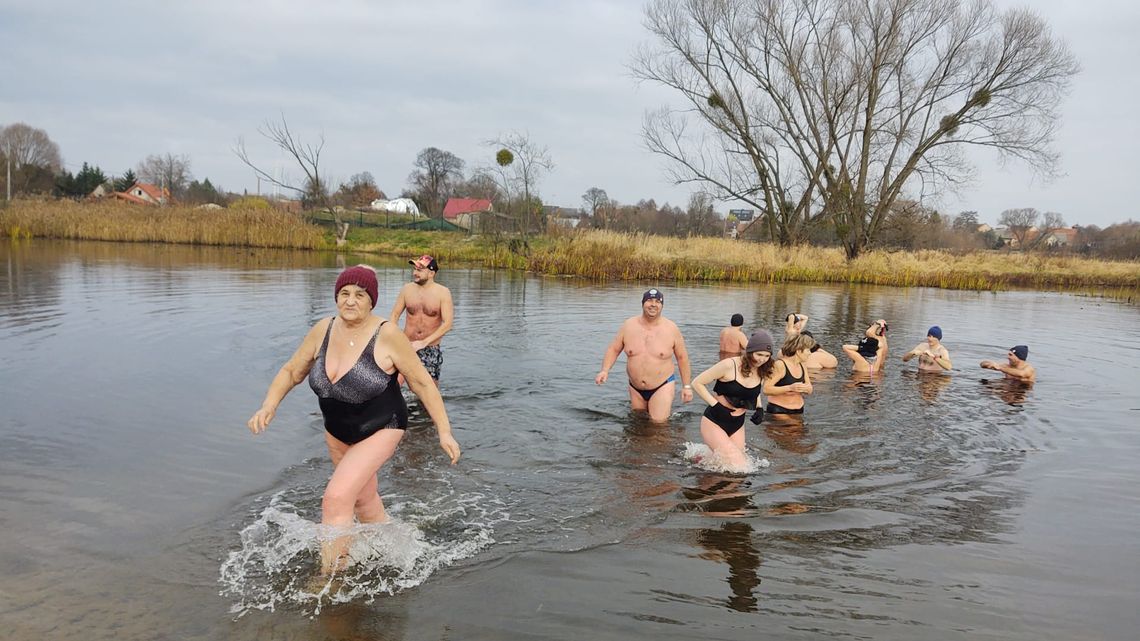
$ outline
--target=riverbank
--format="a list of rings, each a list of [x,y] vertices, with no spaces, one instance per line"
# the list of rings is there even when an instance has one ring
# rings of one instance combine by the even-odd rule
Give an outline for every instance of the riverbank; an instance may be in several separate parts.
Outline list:
[[[272,209],[262,201],[251,200],[250,206],[210,209],[177,206],[167,207],[146,207],[110,200],[91,203],[62,200],[38,201],[15,201],[0,210],[0,235],[16,238],[53,238],[58,239],[164,243],[271,248],[326,249],[335,245],[325,230],[305,222],[296,215]]]
[[[597,280],[643,280],[663,282],[706,281],[748,283],[812,282],[873,284],[907,287],[915,286],[970,290],[998,290],[1016,288],[1110,291],[1140,290],[1140,262],[1104,261],[1071,256],[992,251],[961,254],[932,250],[912,252],[873,250],[849,262],[840,248],[804,246],[789,247],[719,238],[678,238],[588,230],[530,239],[525,247],[511,249],[506,242],[427,232],[369,233],[369,229],[355,237],[350,233],[350,246],[356,251],[400,256],[425,252],[444,259],[480,262],[484,265],[554,275],[575,275]]]
[[[725,281],[743,283],[811,282],[850,283],[974,290],[1023,288],[1112,292],[1140,291],[1140,262],[1107,261],[1064,255],[991,251],[961,254],[932,250],[912,252],[873,250],[849,262],[839,248],[804,246],[789,247],[720,238],[687,239],[591,230],[571,231],[519,240],[452,233],[353,227],[349,232],[347,251],[404,257],[429,252],[445,264],[468,263],[554,275],[575,275],[597,280],[644,280],[662,282]],[[64,201],[23,201],[0,209],[0,235],[22,238],[50,238],[324,250],[336,249],[330,229],[309,223],[296,215],[259,206],[206,210],[184,207],[148,208],[111,202],[89,204]]]

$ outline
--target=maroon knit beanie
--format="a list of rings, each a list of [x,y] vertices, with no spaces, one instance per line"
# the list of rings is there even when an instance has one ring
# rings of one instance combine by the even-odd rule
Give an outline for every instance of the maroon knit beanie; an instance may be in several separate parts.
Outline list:
[[[372,307],[375,308],[378,300],[378,287],[376,275],[372,269],[362,266],[355,266],[346,269],[340,274],[336,281],[334,292],[334,301],[341,289],[347,285],[357,285],[366,291],[370,297]]]

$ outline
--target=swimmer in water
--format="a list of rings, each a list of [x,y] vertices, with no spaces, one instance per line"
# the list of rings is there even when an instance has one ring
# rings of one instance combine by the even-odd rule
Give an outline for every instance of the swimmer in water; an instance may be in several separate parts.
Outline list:
[[[804,395],[813,393],[813,388],[805,362],[810,356],[812,347],[815,343],[814,338],[800,333],[785,341],[780,351],[781,357],[775,362],[771,372],[764,382],[764,392],[768,402],[766,412],[772,417],[782,419],[791,418],[804,413]]]
[[[738,313],[734,313],[730,319],[730,326],[724,328],[720,331],[719,342],[719,352],[721,360],[742,354],[748,342],[748,338],[741,329],[744,322],[743,316]]]
[[[922,372],[940,372],[952,369],[952,363],[947,349],[941,344],[942,330],[937,326],[932,326],[928,331],[926,341],[920,344],[902,356],[902,361],[907,362],[916,357],[919,359],[918,370]]]
[[[707,405],[700,423],[701,436],[706,445],[733,469],[743,469],[747,466],[745,422],[747,412],[754,411],[753,422],[758,423],[762,414],[758,407],[763,381],[772,368],[773,341],[768,331],[758,329],[746,342],[743,355],[731,357],[722,360],[693,379],[693,389]],[[707,387],[711,381],[714,385],[711,393]]]
[[[1027,362],[1029,348],[1025,345],[1018,345],[1009,349],[1007,355],[1008,365],[1004,365],[988,360],[980,362],[980,367],[1002,372],[1008,378],[1017,380],[1026,383],[1034,383],[1036,378],[1035,368]]]
[[[887,356],[887,336],[888,326],[885,320],[879,319],[869,326],[857,345],[844,345],[842,349],[853,362],[853,372],[874,373],[881,371]]]
[[[811,349],[811,354],[804,364],[809,370],[835,369],[838,365],[838,360],[835,356],[824,350],[817,341]],[[810,337],[814,340],[814,335],[809,330],[804,330],[800,334]]]
[[[670,416],[676,391],[673,383],[676,379],[673,362],[675,358],[682,383],[682,402],[686,403],[692,400],[691,373],[689,358],[681,332],[675,323],[662,315],[664,297],[660,289],[652,288],[644,293],[642,299],[642,313],[623,322],[616,336],[607,348],[603,358],[602,368],[595,377],[595,384],[601,385],[608,381],[608,373],[624,350],[627,357],[628,388],[632,410],[648,411],[651,420],[663,422]]]
[[[345,269],[337,279],[334,289],[337,315],[318,321],[308,332],[297,350],[275,375],[262,404],[246,424],[254,435],[267,430],[281,401],[297,385],[307,379],[317,395],[324,421],[326,445],[334,467],[322,499],[322,524],[340,530],[352,526],[354,517],[361,523],[384,523],[389,519],[378,491],[377,472],[392,457],[406,430],[408,411],[396,380],[397,371],[402,372],[436,426],[440,445],[453,465],[460,458],[460,448],[451,434],[451,428],[440,393],[405,335],[395,324],[373,314],[378,292],[376,273],[365,265]],[[349,536],[338,536],[321,544],[321,574],[328,575],[343,567],[349,544]]]

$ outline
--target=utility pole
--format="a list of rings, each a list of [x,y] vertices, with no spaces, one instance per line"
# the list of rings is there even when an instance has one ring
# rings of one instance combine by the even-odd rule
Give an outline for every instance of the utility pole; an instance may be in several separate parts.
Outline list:
[[[7,174],[6,183],[7,201],[11,202],[11,152],[10,154],[11,143],[9,139],[6,145],[6,154]]]

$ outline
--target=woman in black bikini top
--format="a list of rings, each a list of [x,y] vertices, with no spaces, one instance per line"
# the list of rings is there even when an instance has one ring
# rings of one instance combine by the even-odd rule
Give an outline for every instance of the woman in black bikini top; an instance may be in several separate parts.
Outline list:
[[[702,438],[707,446],[733,469],[743,469],[747,464],[744,423],[747,411],[757,406],[764,377],[768,375],[771,368],[772,339],[768,331],[760,330],[752,334],[747,344],[744,355],[725,359],[695,377],[692,384],[695,393],[703,399],[708,406],[702,417],[700,426]],[[706,386],[715,380],[712,392]]]

